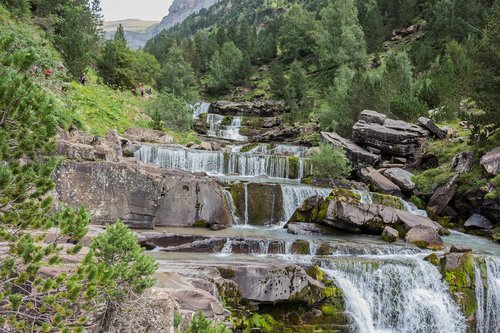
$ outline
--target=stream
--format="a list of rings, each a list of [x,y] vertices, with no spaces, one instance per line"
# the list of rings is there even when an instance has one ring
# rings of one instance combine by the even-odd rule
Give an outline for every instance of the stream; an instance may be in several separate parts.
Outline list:
[[[222,231],[213,231],[197,228],[156,228],[155,231],[175,234],[218,238],[223,245],[216,253],[190,252],[165,252],[159,247],[150,253],[160,262],[193,262],[207,264],[225,262],[290,262],[300,264],[317,263],[335,284],[342,289],[347,313],[353,320],[353,331],[363,333],[439,333],[458,333],[467,331],[466,319],[453,299],[438,269],[423,259],[431,252],[404,243],[388,244],[373,236],[342,234],[333,236],[317,235],[291,235],[283,227],[298,207],[309,197],[316,195],[326,198],[332,190],[300,184],[300,180],[308,173],[306,154],[308,147],[280,144],[257,144],[249,149],[241,144],[249,139],[239,133],[243,117],[230,117],[210,113],[209,103],[200,103],[194,110],[193,118],[206,112],[209,129],[207,136],[228,141],[225,151],[203,151],[177,147],[144,145],[134,156],[143,163],[153,163],[165,168],[172,168],[195,172],[204,172],[225,182],[239,184],[239,192],[227,187],[224,193],[232,212],[233,226]],[[453,244],[460,244],[472,248],[474,253],[485,258],[485,272],[476,264],[475,273],[484,277],[475,280],[476,301],[478,305],[476,333],[500,333],[500,245],[485,239],[452,231],[451,235],[443,237],[447,249]],[[293,243],[299,239],[308,245],[307,253],[297,254],[292,251]],[[420,210],[410,203],[403,202],[405,209],[415,215],[425,215],[425,211]],[[319,255],[318,250],[323,243],[327,243],[334,249],[331,255]],[[263,204],[272,207],[272,216],[261,217],[258,213]],[[371,199],[370,193],[360,193],[363,201],[369,203]]]

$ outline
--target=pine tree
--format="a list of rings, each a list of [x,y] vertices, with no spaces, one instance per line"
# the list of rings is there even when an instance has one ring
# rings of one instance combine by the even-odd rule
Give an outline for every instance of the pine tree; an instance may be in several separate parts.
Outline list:
[[[298,5],[294,5],[285,16],[283,19],[283,24],[279,31],[279,46],[282,53],[282,57],[285,62],[289,62],[306,57],[312,54],[315,40],[313,35],[316,29],[316,24],[314,18],[314,14],[307,11],[302,7]]]
[[[286,99],[291,108],[291,119],[289,120],[295,121],[302,120],[307,116],[304,103],[305,99],[307,82],[306,83],[305,72],[303,69],[301,64],[296,60],[291,66],[289,72],[288,85],[287,83],[285,94]]]
[[[243,56],[241,51],[236,46],[233,42],[228,42],[223,45],[220,51],[216,51],[211,60],[210,63],[208,88],[217,91],[225,91],[242,80],[239,72],[242,67]]]
[[[127,43],[124,30],[122,24],[119,24],[119,25],[116,32],[115,31],[114,39],[115,45],[119,47],[127,47]]]
[[[285,70],[282,64],[278,63],[274,63],[271,67],[270,73],[271,77],[270,87],[271,91],[275,97],[280,98],[285,98],[285,88],[287,85],[287,80],[285,76]]]

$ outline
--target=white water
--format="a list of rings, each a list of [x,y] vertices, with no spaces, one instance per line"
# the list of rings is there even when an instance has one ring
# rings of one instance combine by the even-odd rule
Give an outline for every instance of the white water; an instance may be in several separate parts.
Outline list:
[[[283,215],[282,222],[287,223],[288,221],[299,207],[303,204],[305,200],[316,195],[320,196],[324,198],[328,197],[332,191],[331,189],[314,187],[308,186],[302,186],[281,184],[283,200]]]
[[[207,136],[217,138],[235,141],[247,141],[247,137],[240,134],[241,125],[242,117],[233,117],[230,125],[223,125],[222,123],[226,116],[215,114],[207,114],[207,122],[209,125],[209,129],[207,132]]]
[[[406,211],[414,215],[423,216],[423,217],[427,217],[427,212],[424,210],[418,209],[418,207],[412,203],[407,201],[400,198],[398,198],[403,205]],[[360,202],[366,204],[373,204],[373,198],[371,192],[356,190],[354,190],[354,192],[361,196]]]
[[[478,305],[478,309],[476,315],[476,333],[496,333],[500,332],[500,259],[492,257],[485,257],[486,265],[486,293],[484,293],[484,287],[481,277],[479,268],[476,266],[476,300]]]
[[[143,163],[153,163],[165,168],[181,169],[186,171],[195,172],[205,172],[215,174],[228,175],[255,176],[264,176],[274,178],[288,178],[292,176],[290,173],[290,157],[284,156],[266,155],[262,155],[246,153],[226,153],[218,151],[208,151],[194,150],[175,147],[157,147],[144,145],[135,153],[135,157]],[[298,173],[298,179],[302,178],[304,174]]]
[[[276,144],[265,144],[261,143],[256,146],[247,152],[251,153],[273,155],[283,155],[290,156],[303,157],[308,149],[307,147],[294,145]],[[232,148],[234,152],[239,152],[243,146],[237,146]]]
[[[228,203],[231,213],[232,219],[232,223],[237,225],[238,224],[240,223],[238,216],[236,214],[237,209],[231,194],[229,191],[224,189],[223,191],[226,199]]]
[[[211,104],[206,102],[199,102],[193,106],[193,118],[198,119],[201,114],[208,113],[209,109]]]
[[[466,331],[465,319],[449,294],[440,274],[435,267],[416,256],[397,256],[395,260],[379,261],[357,261],[354,257],[347,260],[332,261],[325,271],[343,291],[344,295],[346,311],[353,317],[358,333],[461,333]]]

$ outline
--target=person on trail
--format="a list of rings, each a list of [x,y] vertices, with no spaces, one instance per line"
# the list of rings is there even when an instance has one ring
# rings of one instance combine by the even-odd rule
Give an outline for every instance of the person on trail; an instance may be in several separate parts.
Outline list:
[[[49,79],[52,75],[53,74],[53,70],[51,68],[47,68],[44,70],[45,78],[45,79]]]
[[[86,76],[84,75],[86,74],[82,74],[82,76],[80,78],[80,83],[83,85],[85,85],[87,80]]]
[[[96,145],[100,143],[100,137],[99,135],[95,135],[92,140],[90,144],[92,145]]]
[[[145,93],[145,91],[144,87],[141,87],[140,89],[141,93],[141,97],[144,97]]]
[[[32,68],[32,72],[37,78],[40,72],[40,67],[38,65],[34,65]]]
[[[147,92],[150,97],[152,94],[152,88],[150,87],[148,87]]]

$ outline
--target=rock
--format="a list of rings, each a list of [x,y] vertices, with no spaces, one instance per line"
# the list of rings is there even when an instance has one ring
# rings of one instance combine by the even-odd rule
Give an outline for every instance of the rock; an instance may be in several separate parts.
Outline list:
[[[360,174],[361,179],[370,184],[371,188],[375,191],[380,191],[387,194],[396,195],[401,196],[401,189],[397,185],[370,166],[360,169],[359,175]]]
[[[385,227],[382,233],[382,239],[387,242],[396,242],[399,238],[399,232],[395,229],[391,227],[387,226],[388,227]]]
[[[431,212],[437,215],[439,215],[444,211],[448,204],[455,195],[456,193],[456,182],[458,175],[457,173],[448,183],[438,188],[434,193],[429,200],[427,208]]]
[[[424,117],[419,117],[418,120],[419,124],[428,130],[440,139],[445,139],[447,135],[447,133],[438,127],[431,119]]]
[[[484,168],[488,174],[495,176],[499,174],[500,172],[500,147],[496,147],[481,157],[480,163]]]
[[[170,136],[161,131],[143,128],[130,128],[124,133],[124,137],[125,137],[134,141],[151,143],[164,144],[171,144],[174,142],[173,137]]]
[[[325,142],[334,146],[342,148],[346,151],[346,157],[355,165],[359,167],[362,166],[373,165],[377,164],[380,159],[380,156],[372,153],[364,149],[350,140],[342,138],[342,137],[335,133],[321,132],[321,139]]]
[[[89,145],[74,143],[62,140],[58,140],[56,144],[56,154],[59,156],[63,156],[69,159],[81,160],[90,161],[95,161],[96,159],[94,152],[94,147]]]
[[[421,248],[425,248],[429,249],[436,250],[444,249],[444,242],[435,229],[421,226],[416,226],[408,231],[405,237],[406,242],[416,245]]]
[[[123,156],[128,157],[133,157],[135,153],[135,152],[139,150],[141,145],[138,143],[132,142],[127,140],[127,142],[123,145],[122,146]]]
[[[458,154],[454,156],[453,160],[452,160],[450,168],[455,169],[455,171],[459,174],[461,174],[466,173],[470,171],[473,165],[474,161],[474,157],[473,152],[467,151]]]
[[[459,245],[453,244],[450,249],[450,253],[461,253],[472,252],[472,249],[463,245]]]
[[[253,142],[294,142],[303,143],[303,138],[309,136],[313,135],[319,131],[319,125],[315,123],[307,123],[303,124],[295,124],[292,126],[282,126],[278,128],[268,131],[260,135],[256,135],[251,138]],[[245,135],[248,133],[241,133]]]
[[[479,229],[492,229],[493,227],[493,223],[483,216],[478,214],[472,214],[474,215],[470,216],[468,220],[464,223],[464,227],[474,229],[474,228]]]
[[[214,224],[231,225],[231,215],[221,187],[213,180],[209,178],[201,178],[185,172],[165,169],[150,165],[104,162],[100,163],[88,162],[63,164],[55,171],[54,178],[56,185],[55,196],[59,202],[74,207],[86,207],[91,214],[93,222],[99,224],[105,224],[112,223],[119,219],[133,227],[144,228],[152,228],[156,226],[191,226],[203,220],[208,226]]]
[[[113,130],[108,132],[107,132],[102,141],[103,144],[108,147],[112,150],[115,157],[114,158],[113,162],[118,162],[123,155],[122,148],[122,143],[117,131]],[[110,161],[112,160],[108,160],[106,161]]]
[[[429,132],[421,127],[401,121],[387,118],[383,115],[375,112],[366,110],[361,113],[358,121],[353,127],[353,141],[363,146],[368,146],[376,148],[382,152],[391,156],[410,157],[414,156],[420,147],[422,141],[429,136]]]
[[[222,115],[237,116],[248,116],[271,117],[277,116],[289,110],[288,109],[285,103],[281,101],[263,100],[265,101],[242,102],[220,101],[211,104],[209,112]]]
[[[400,188],[404,191],[409,192],[413,192],[415,189],[415,184],[412,179],[414,176],[413,174],[401,168],[389,168],[384,171],[383,174]]]
[[[218,231],[226,229],[228,227],[225,225],[218,224],[214,224],[210,226],[210,229],[214,231]]]
[[[200,144],[200,149],[203,150],[211,151],[212,149],[212,144],[209,142],[205,142],[205,141]]]
[[[332,235],[336,234],[334,229],[327,226],[315,223],[291,222],[287,224],[287,229],[288,233],[298,235]]]
[[[315,255],[311,253],[310,253],[311,249],[308,241],[304,240],[297,240],[293,242],[291,246],[291,254],[305,255],[309,255],[309,254]]]

